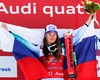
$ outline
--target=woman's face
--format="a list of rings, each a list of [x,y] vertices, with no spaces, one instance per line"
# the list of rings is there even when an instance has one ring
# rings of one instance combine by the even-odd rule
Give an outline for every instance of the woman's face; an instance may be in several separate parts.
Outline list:
[[[49,45],[55,42],[57,37],[57,33],[55,32],[48,32],[50,33],[46,33],[46,39]]]

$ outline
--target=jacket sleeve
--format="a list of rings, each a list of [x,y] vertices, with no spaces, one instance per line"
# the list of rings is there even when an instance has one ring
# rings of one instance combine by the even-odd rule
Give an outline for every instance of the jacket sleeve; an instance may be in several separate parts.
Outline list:
[[[77,29],[73,31],[73,45],[76,45],[82,36],[85,31],[87,30],[87,27],[84,23],[84,25]]]

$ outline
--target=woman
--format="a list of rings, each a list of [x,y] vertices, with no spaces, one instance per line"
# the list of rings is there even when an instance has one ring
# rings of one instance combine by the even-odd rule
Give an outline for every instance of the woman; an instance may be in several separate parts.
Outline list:
[[[57,30],[57,27],[54,25],[47,25],[45,29],[45,32],[43,41],[43,45],[41,49],[40,50],[40,46],[35,46],[24,39],[18,35],[10,31],[9,32],[19,41],[30,50],[36,53],[36,55],[39,55],[41,63],[43,64],[46,69],[48,73],[48,77],[47,78],[43,78],[40,80],[65,80],[65,76],[66,77],[64,74],[64,68],[65,64],[64,66],[65,53],[63,47],[61,45]],[[91,14],[89,18],[83,26],[85,26],[85,28],[88,27],[88,26],[91,22],[94,17],[94,19],[96,18],[95,14]],[[3,23],[2,26],[4,28],[8,31],[6,24]],[[74,45],[77,41],[78,39],[79,38],[83,35],[80,34],[80,37],[77,38],[77,40],[74,41]],[[85,30],[84,28],[83,30]],[[66,79],[67,80],[67,77]]]

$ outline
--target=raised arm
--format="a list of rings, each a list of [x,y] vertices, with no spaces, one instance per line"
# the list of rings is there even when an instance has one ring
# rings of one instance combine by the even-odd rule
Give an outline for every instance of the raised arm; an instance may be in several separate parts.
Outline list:
[[[91,14],[88,19],[83,26],[76,30],[74,30],[73,35],[73,45],[76,45],[79,40],[83,34],[89,26],[92,20],[95,19],[96,19],[96,15],[95,14]]]

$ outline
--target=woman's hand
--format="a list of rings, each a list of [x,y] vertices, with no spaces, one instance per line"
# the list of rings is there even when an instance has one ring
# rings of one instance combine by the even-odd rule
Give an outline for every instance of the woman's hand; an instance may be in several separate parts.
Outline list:
[[[90,24],[92,20],[92,19],[96,19],[96,14],[92,13],[94,14],[91,14],[86,22],[87,25],[91,25]]]
[[[9,31],[7,28],[7,27],[6,23],[2,23],[1,27],[8,31]]]

